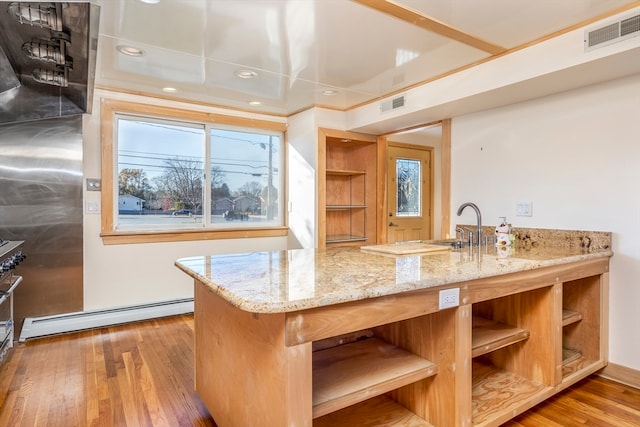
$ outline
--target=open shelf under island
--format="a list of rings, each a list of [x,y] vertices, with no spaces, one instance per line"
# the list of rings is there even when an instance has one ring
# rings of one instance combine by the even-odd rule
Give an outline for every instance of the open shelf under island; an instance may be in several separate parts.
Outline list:
[[[258,420],[264,426],[351,426],[356,424],[370,426],[497,426],[606,365],[609,244],[602,248],[560,247],[516,248],[508,258],[502,258],[490,247],[398,256],[363,251],[356,247],[280,251],[182,258],[175,264],[195,279],[195,388],[219,426],[247,426]],[[440,290],[459,288],[459,306],[439,309]]]

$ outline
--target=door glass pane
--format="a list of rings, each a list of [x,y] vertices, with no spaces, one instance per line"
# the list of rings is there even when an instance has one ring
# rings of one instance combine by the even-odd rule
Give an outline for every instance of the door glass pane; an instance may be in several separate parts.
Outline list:
[[[403,159],[396,159],[397,196],[396,199],[396,216],[402,216],[407,217],[416,216],[421,216],[421,169],[419,160]]]

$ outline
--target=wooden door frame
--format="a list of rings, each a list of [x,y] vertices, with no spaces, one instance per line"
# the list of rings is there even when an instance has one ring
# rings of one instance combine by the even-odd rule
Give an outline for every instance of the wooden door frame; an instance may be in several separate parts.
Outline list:
[[[387,162],[389,138],[395,134],[423,127],[441,125],[441,148],[440,171],[441,195],[441,227],[440,234],[442,238],[450,238],[450,204],[451,198],[450,194],[451,188],[451,119],[443,119],[445,120],[427,123],[396,131],[378,136],[378,141],[377,145],[378,151],[377,160],[378,158],[377,173],[378,181],[377,196],[377,243],[387,243],[386,227],[387,191],[387,181],[388,177]],[[434,187],[433,189],[435,174],[432,167],[431,191],[433,196]],[[433,216],[433,202],[431,208]]]

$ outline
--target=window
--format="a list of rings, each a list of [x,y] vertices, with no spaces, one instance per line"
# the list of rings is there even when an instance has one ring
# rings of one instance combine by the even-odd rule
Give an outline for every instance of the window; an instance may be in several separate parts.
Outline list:
[[[103,220],[102,235],[106,243],[117,242],[159,241],[285,235],[283,204],[283,176],[281,172],[284,155],[283,124],[245,119],[113,101],[103,101],[102,121],[103,131]]]
[[[421,208],[422,208],[421,169],[421,162],[418,160],[397,158],[396,161],[396,177],[397,181],[396,216],[414,217],[422,215]]]

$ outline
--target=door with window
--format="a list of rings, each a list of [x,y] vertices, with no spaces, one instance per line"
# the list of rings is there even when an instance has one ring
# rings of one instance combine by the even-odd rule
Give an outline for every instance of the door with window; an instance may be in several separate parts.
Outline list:
[[[387,243],[412,240],[427,240],[431,238],[432,232],[432,206],[431,147],[391,143],[388,147],[387,223]]]

